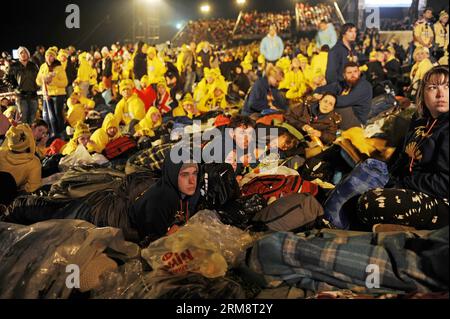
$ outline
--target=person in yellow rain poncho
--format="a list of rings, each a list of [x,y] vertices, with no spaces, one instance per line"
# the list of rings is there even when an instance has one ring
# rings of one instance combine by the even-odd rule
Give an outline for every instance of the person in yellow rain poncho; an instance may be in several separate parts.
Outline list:
[[[149,83],[152,84],[156,84],[161,77],[163,77],[167,70],[166,69],[164,62],[157,56],[157,52],[156,48],[152,47],[149,47],[147,51],[147,73],[149,77]]]
[[[61,64],[64,70],[66,70],[68,58],[68,54],[66,50],[64,49],[60,49],[58,53],[57,59]]]
[[[87,125],[83,123],[78,123],[75,128],[75,130],[74,134],[72,138],[67,144],[62,147],[60,153],[65,156],[70,155],[76,151],[77,147],[81,144],[88,148],[88,145],[92,144],[93,147],[95,147],[94,143],[90,140],[91,134]]]
[[[280,89],[287,89],[286,97],[290,100],[301,98],[305,93],[307,89],[306,81],[303,73],[300,68],[300,62],[297,58],[293,58],[290,70],[286,73],[285,72],[285,77],[283,81],[280,85]]]
[[[227,105],[226,96],[228,89],[228,83],[224,80],[219,79],[214,82],[211,88],[208,92],[201,100],[198,105],[198,110],[203,113],[207,113],[207,112],[219,109],[226,109]]]
[[[185,44],[183,44],[177,57],[176,66],[180,74],[181,74],[185,71],[185,67],[186,67],[184,64],[185,56],[189,50],[188,46]]]
[[[132,93],[134,88],[134,82],[131,80],[124,80],[120,82],[119,89],[120,93],[123,98],[121,100],[117,105],[115,111],[115,115],[119,123],[123,123],[127,126],[133,120],[141,121],[145,116],[145,106],[141,99],[137,95]]]
[[[418,47],[414,50],[413,57],[415,63],[412,68],[410,73],[411,85],[411,96],[415,96],[419,86],[419,81],[422,80],[425,75],[429,70],[433,68],[433,65],[430,59],[429,49],[422,47]]]
[[[79,55],[79,62],[80,64],[78,69],[77,78],[75,81],[81,89],[81,96],[87,97],[90,85],[96,84],[97,73],[90,63],[88,53],[84,52]]]
[[[283,71],[285,75],[286,74],[290,71],[291,67],[291,61],[288,57],[284,57],[277,61],[276,66],[280,67]],[[279,89],[287,89],[287,87],[283,87],[282,88],[281,83]]]
[[[310,57],[311,58],[317,50],[316,40],[315,42],[314,38],[309,44],[307,49],[307,53],[308,57]]]
[[[194,100],[191,94],[189,93],[185,95],[185,96],[178,107],[173,110],[173,117],[187,117],[191,119],[192,119],[200,115],[201,115],[201,113],[197,108],[195,104]]]
[[[161,114],[157,108],[153,106],[152,106],[147,113],[143,120],[140,121],[134,128],[135,132],[134,136],[139,137],[143,136],[154,137],[156,133],[153,131],[162,125],[162,118]]]
[[[300,53],[297,57],[300,63],[300,68],[302,71],[306,81],[306,83],[310,88],[311,86],[313,81],[314,75],[314,71],[310,65],[308,63],[308,58],[304,56],[301,54]]]
[[[119,123],[115,116],[111,112],[105,118],[103,122],[102,127],[96,130],[92,135],[90,139],[92,143],[87,144],[89,153],[95,152],[101,154],[107,145],[107,144],[116,139],[122,136],[119,129]]]
[[[42,108],[43,118],[49,125],[51,136],[49,137],[60,137],[64,129],[64,103],[66,95],[66,88],[68,84],[68,79],[65,71],[60,62],[56,60],[57,55],[57,51],[50,49],[48,49],[45,56],[46,61],[40,68],[39,72],[36,78],[36,84],[42,88],[43,98],[43,106]]]
[[[324,76],[326,75],[327,64],[328,60],[328,47],[326,46],[327,47],[324,46],[318,54],[313,56],[311,62],[311,67],[315,75],[320,74]]]
[[[74,88],[74,92],[68,100],[67,103],[68,106],[67,121],[73,129],[79,123],[83,123],[88,112],[94,109],[96,103],[92,100],[82,96],[80,88],[78,86]]]
[[[18,191],[24,191],[28,193],[36,191],[41,185],[41,163],[39,159],[35,154],[36,145],[31,128],[26,124],[21,124],[15,127],[11,126],[6,134],[5,144],[0,149],[0,171],[10,173],[16,183]],[[1,191],[5,191],[3,187]]]
[[[241,65],[243,69],[244,73],[247,73],[253,69],[253,60],[252,53],[249,51],[245,57],[243,63],[242,61]]]
[[[194,92],[194,100],[198,103],[204,96],[208,95],[209,92],[214,84],[216,80],[221,81],[225,81],[223,76],[221,74],[220,69],[213,69],[205,68],[204,71],[204,77],[199,83],[195,89]]]

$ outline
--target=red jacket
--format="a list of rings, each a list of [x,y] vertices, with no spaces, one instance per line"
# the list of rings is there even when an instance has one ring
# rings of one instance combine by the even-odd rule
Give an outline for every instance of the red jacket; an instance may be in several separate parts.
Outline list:
[[[143,90],[139,90],[135,88],[133,91],[134,94],[135,92],[138,96],[143,102],[145,106],[145,111],[147,112],[151,106],[153,106],[157,96],[155,90],[150,86]]]

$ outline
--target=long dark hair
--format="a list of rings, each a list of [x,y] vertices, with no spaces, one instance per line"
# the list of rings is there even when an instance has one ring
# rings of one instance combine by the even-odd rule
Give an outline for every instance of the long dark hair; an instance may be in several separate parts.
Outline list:
[[[419,118],[427,118],[432,117],[425,102],[425,96],[426,86],[431,82],[432,78],[438,77],[439,78],[443,78],[448,84],[449,78],[449,70],[448,66],[439,65],[435,67],[428,71],[420,82],[420,86],[418,90],[416,98],[417,112]]]

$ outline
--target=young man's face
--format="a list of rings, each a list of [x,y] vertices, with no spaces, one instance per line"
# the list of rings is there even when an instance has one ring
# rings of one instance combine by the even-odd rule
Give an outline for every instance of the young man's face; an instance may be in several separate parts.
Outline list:
[[[355,28],[351,28],[346,32],[344,36],[344,40],[351,43],[356,41],[357,33],[357,29]]]
[[[20,54],[20,61],[22,62],[26,62],[28,61],[30,57],[29,56],[25,50],[22,50]]]
[[[86,146],[88,143],[90,139],[90,136],[87,134],[85,134],[83,135],[77,139],[79,145],[81,145]]]
[[[346,82],[352,86],[356,85],[358,82],[360,78],[361,73],[360,72],[359,67],[349,67],[345,69],[344,74],[344,78]]]
[[[178,188],[181,193],[185,195],[190,196],[194,195],[195,192],[197,187],[198,171],[198,166],[194,164],[195,165],[189,165],[183,166],[178,175]]]
[[[132,94],[132,90],[128,88],[124,89],[121,92],[122,97],[126,99],[130,98]]]
[[[116,127],[111,127],[107,129],[107,133],[110,138],[112,138],[117,135],[118,131],[118,128]]]
[[[48,130],[46,127],[42,126],[36,126],[38,127],[33,127],[32,131],[35,140],[42,140],[43,137],[48,136]]]
[[[236,143],[237,146],[241,149],[248,149],[248,148],[254,137],[254,128],[250,127],[241,126],[235,129],[234,130],[234,139]]]
[[[432,19],[433,15],[433,14],[432,10],[428,10],[424,12],[424,17],[428,20]]]

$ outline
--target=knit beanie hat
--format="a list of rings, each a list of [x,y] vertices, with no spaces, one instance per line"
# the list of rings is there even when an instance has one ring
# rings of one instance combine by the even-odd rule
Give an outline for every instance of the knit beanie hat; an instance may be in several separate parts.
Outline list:
[[[7,143],[8,149],[15,152],[24,153],[29,149],[34,152],[35,147],[35,143],[32,131],[30,127],[26,124],[21,124],[15,127],[12,125],[6,134]]]
[[[134,88],[134,84],[132,80],[126,79],[128,80],[122,80],[119,85],[119,91],[122,92],[123,90],[128,89],[132,90]]]
[[[184,98],[183,97],[182,104],[183,106],[187,104],[194,104],[194,101],[192,95],[189,93],[187,93]]]
[[[54,56],[56,58],[58,54],[58,51],[54,49],[56,48],[52,47],[48,49],[45,54],[46,58],[48,56]]]

